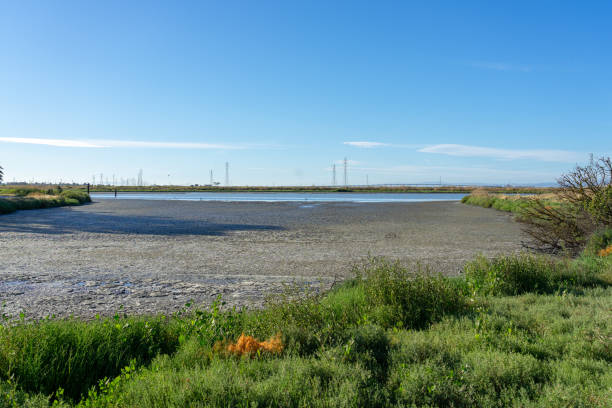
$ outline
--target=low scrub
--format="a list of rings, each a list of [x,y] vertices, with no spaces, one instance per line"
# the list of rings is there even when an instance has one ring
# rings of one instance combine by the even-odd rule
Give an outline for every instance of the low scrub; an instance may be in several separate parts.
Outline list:
[[[595,256],[596,255],[602,256],[602,251],[606,251],[612,244],[612,228],[605,228],[597,231],[593,233],[587,242],[584,252],[587,255]]]
[[[90,196],[84,192],[76,190],[66,190],[56,193],[43,192],[35,190],[27,190],[26,194],[16,194],[15,197],[4,198],[0,198],[0,214],[6,214],[21,210],[39,209],[66,206],[78,205],[91,202]]]
[[[606,283],[601,267],[590,262],[581,259],[576,261],[557,260],[544,255],[524,254],[500,256],[491,260],[481,256],[465,265],[464,270],[467,283],[474,291],[484,295],[518,295],[526,293],[552,293],[567,290],[581,290],[585,288],[598,286]]]
[[[520,216],[524,214],[526,210],[532,206],[534,202],[538,199],[544,202],[548,205],[558,205],[554,194],[547,194],[538,196],[532,195],[517,195],[495,194],[490,193],[485,190],[477,190],[468,195],[464,196],[461,201],[466,204],[478,206],[486,208],[493,208],[501,211],[510,212]]]

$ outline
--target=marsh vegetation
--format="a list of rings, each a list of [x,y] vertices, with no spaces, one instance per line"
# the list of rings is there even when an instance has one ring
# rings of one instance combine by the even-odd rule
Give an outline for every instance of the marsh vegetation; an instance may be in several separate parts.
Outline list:
[[[85,192],[77,190],[45,189],[47,190],[35,189],[13,188],[8,188],[4,189],[0,189],[0,195],[5,195],[5,197],[0,199],[0,214],[5,214],[14,212],[20,210],[26,210],[47,208],[65,206],[78,205],[91,202],[90,196]]]

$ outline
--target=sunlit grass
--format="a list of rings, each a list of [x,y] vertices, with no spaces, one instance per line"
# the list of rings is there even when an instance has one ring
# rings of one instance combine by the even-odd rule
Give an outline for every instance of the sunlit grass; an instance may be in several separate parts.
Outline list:
[[[15,197],[0,198],[0,214],[6,214],[21,210],[26,210],[48,208],[64,206],[80,205],[91,201],[90,196],[84,192],[76,190],[70,190],[58,191],[50,190],[46,191],[38,190],[11,190]]]

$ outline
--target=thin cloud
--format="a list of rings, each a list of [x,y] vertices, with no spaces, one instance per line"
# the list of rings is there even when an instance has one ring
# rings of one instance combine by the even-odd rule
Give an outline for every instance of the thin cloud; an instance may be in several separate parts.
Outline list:
[[[71,147],[92,148],[96,148],[105,147],[100,145],[88,142],[75,140],[55,139],[27,138],[0,137],[0,142],[27,144],[41,145],[61,147]]]
[[[509,71],[528,72],[532,71],[532,67],[525,65],[512,64],[501,62],[481,61],[477,61],[469,64],[471,66],[476,68],[492,70],[501,71]]]
[[[364,148],[391,147],[404,148],[420,148],[424,146],[423,144],[395,144],[379,142],[367,141],[348,141],[343,143],[344,145],[348,145],[353,147]]]
[[[350,165],[357,165],[361,164],[361,162],[349,159],[348,161],[347,159],[347,164]],[[333,163],[338,164],[344,164],[344,160],[337,160]]]
[[[355,147],[364,148],[373,148],[378,147],[389,146],[389,144],[385,143],[378,142],[364,141],[349,141],[347,142],[343,142],[343,144]]]
[[[479,166],[462,167],[452,166],[405,165],[397,165],[388,167],[355,167],[350,170],[361,174],[376,174],[387,177],[392,176],[396,178],[401,177],[405,181],[409,180],[414,183],[423,181],[434,182],[441,176],[444,183],[488,182],[493,183],[506,183],[510,180],[515,183],[532,183],[535,181],[554,181],[559,173],[552,171],[514,170],[493,167]]]
[[[485,147],[454,144],[439,144],[417,150],[424,153],[444,154],[444,155],[464,157],[483,157],[508,160],[527,159],[551,162],[576,162],[584,159],[584,155],[580,153],[560,150],[525,150],[503,149]]]
[[[85,148],[160,148],[183,149],[247,149],[248,145],[235,145],[215,144],[191,142],[165,142],[143,141],[96,140],[86,141],[79,140],[61,139],[26,138],[0,137],[0,142],[51,146],[60,147]]]

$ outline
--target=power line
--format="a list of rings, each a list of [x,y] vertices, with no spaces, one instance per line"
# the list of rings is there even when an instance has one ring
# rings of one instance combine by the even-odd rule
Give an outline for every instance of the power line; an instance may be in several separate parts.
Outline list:
[[[336,186],[337,183],[336,178],[336,164],[333,164],[333,168],[332,185],[335,186]]]

